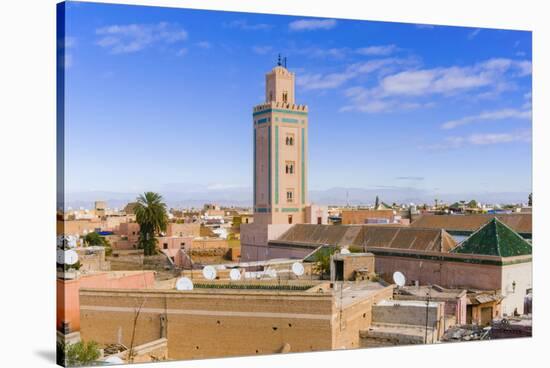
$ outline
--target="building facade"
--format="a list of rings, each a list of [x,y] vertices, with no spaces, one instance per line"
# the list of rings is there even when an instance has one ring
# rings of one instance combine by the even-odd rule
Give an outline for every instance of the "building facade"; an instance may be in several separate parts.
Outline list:
[[[266,74],[266,102],[253,108],[254,146],[254,222],[258,224],[293,224],[305,222],[305,207],[307,203],[307,146],[308,112],[307,106],[295,104],[295,75],[280,64]]]

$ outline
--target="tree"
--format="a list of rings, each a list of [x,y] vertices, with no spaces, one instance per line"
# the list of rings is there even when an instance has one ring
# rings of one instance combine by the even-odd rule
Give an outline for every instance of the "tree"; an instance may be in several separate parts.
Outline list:
[[[58,361],[63,358],[65,366],[89,366],[93,362],[100,358],[101,355],[99,350],[99,346],[96,342],[92,341],[86,342],[80,341],[73,344],[61,344],[58,348],[58,353],[61,348],[64,353],[64,357],[58,357]]]
[[[533,195],[531,192],[528,197],[528,206],[532,206],[533,196]]]
[[[156,236],[161,232],[166,231],[168,219],[166,210],[166,206],[161,195],[153,192],[146,192],[137,198],[137,202],[134,211],[136,216],[136,220],[140,226],[140,230],[138,242],[138,247],[144,250],[144,255],[148,256],[156,254],[156,245],[157,241]]]
[[[331,256],[336,252],[336,248],[332,247],[324,247],[320,249],[315,254],[315,270],[320,273],[321,280],[325,274],[330,272],[330,260]]]
[[[112,250],[111,245],[108,240],[104,237],[95,232],[92,232],[87,234],[84,238],[84,242],[86,246],[101,246],[105,248],[105,253],[108,257],[112,254]]]
[[[379,198],[380,197],[376,196],[375,203],[375,209],[378,209],[379,205]]]

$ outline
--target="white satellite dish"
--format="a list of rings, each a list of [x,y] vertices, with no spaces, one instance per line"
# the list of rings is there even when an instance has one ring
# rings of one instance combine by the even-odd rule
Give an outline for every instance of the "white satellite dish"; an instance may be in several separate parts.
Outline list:
[[[232,269],[229,274],[230,279],[234,281],[237,281],[241,279],[241,272],[237,269]]]
[[[62,249],[57,249],[56,258],[57,264],[64,264],[65,260],[64,253],[65,251]]]
[[[125,363],[120,357],[116,356],[110,356],[104,360],[105,363],[112,364],[125,364]]]
[[[292,264],[292,271],[296,276],[300,276],[304,274],[304,267],[301,262],[296,262]]]
[[[395,283],[396,284],[400,287],[402,287],[405,285],[406,279],[403,273],[397,271],[393,273],[393,279]]]
[[[193,283],[190,279],[186,277],[181,277],[183,278],[178,279],[176,283],[176,289],[180,291],[186,291],[193,290],[193,287],[194,289]]]
[[[67,243],[69,248],[75,248],[76,246],[76,237],[72,236],[68,236],[68,241]]]
[[[64,263],[69,265],[73,265],[78,262],[78,255],[76,251],[74,250],[66,250],[68,251],[64,251]]]
[[[217,275],[216,269],[212,266],[205,266],[202,271],[203,276],[207,279],[210,280],[214,280],[216,277],[216,273]]]
[[[340,254],[348,254],[352,253],[346,248],[344,248],[340,250]]]

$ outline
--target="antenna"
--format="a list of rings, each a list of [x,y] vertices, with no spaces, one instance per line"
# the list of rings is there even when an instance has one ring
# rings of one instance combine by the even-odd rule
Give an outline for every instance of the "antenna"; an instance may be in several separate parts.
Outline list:
[[[216,273],[217,275],[216,269],[212,266],[205,266],[202,271],[203,276],[207,279],[210,280],[214,280],[216,277]]]
[[[287,57],[284,57],[283,60],[283,65],[286,69],[287,67]]]
[[[194,286],[193,287],[193,283],[189,278],[185,277],[181,277],[183,278],[179,278],[176,283],[176,289],[179,291],[188,291],[193,290]]]
[[[393,281],[399,286],[397,287],[402,287],[405,285],[406,279],[404,275],[404,274],[399,271],[397,271],[393,273]]]
[[[241,279],[241,271],[240,273],[239,269],[232,269],[229,274],[230,279],[233,281],[237,281]]]
[[[302,276],[304,273],[304,267],[301,262],[296,262],[292,264],[292,272],[297,276]]]

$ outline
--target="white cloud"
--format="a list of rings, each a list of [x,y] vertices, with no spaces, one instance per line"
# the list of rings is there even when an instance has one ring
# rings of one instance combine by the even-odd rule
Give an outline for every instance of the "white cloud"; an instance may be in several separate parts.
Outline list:
[[[273,48],[272,46],[253,46],[252,48],[253,52],[259,55],[265,55],[271,52]]]
[[[455,120],[451,120],[446,122],[441,125],[441,128],[447,130],[453,129],[457,127],[474,123],[478,122],[499,120],[508,119],[531,119],[532,114],[530,110],[522,110],[512,109],[504,109],[493,111],[486,111],[479,114],[465,117]]]
[[[297,83],[299,86],[306,90],[327,89],[333,89],[341,86],[346,82],[358,76],[372,73],[376,71],[379,71],[386,67],[393,65],[401,64],[407,62],[405,60],[390,58],[384,59],[376,59],[365,62],[355,63],[348,66],[344,71],[325,74],[320,73],[312,74],[305,74],[298,76]]]
[[[373,74],[378,78],[378,82],[372,87],[357,86],[346,89],[345,94],[349,99],[349,103],[343,106],[340,111],[382,112],[397,108],[402,109],[411,109],[434,106],[434,101],[424,101],[428,96],[439,95],[444,97],[457,96],[465,96],[465,93],[475,93],[471,96],[477,99],[495,97],[507,90],[517,89],[514,79],[528,75],[531,69],[531,62],[527,60],[517,60],[501,58],[493,58],[471,65],[442,67],[422,69],[418,68],[419,60],[414,58],[381,58],[348,65],[344,70],[327,73],[306,73],[298,76],[297,83],[303,90],[322,90],[339,88],[353,81],[363,81],[365,75]],[[488,114],[479,118],[487,120],[497,118]]]
[[[337,24],[336,20],[332,19],[302,19],[291,22],[288,26],[290,31],[299,31],[320,30],[328,30],[334,28]]]
[[[197,42],[196,45],[197,46],[200,48],[206,49],[210,49],[212,46],[210,42],[206,41],[199,41],[201,42]]]
[[[372,56],[386,56],[391,54],[397,50],[397,46],[392,44],[390,45],[372,46],[356,49],[357,54]]]
[[[188,34],[186,30],[180,27],[165,22],[161,22],[157,24],[140,24],[118,25],[112,25],[96,29],[96,34],[101,37],[97,40],[96,44],[102,47],[110,49],[111,52],[115,54],[136,52],[144,49],[156,43],[162,43],[169,44],[184,41],[188,38]]]
[[[182,48],[178,50],[176,54],[178,55],[176,56],[183,56],[187,55],[188,51],[188,49],[186,48]]]
[[[436,27],[434,25],[426,24],[415,24],[415,27],[419,29],[432,29]]]
[[[479,133],[466,136],[454,136],[445,138],[441,143],[426,146],[422,146],[419,148],[432,150],[453,149],[462,148],[468,146],[481,146],[514,143],[528,143],[532,141],[532,132],[529,130],[522,130],[522,131],[499,133]]]
[[[381,96],[394,96],[398,95],[409,96],[417,96],[431,94],[452,94],[484,87],[503,87],[498,85],[504,78],[504,74],[511,70],[515,70],[519,72],[518,76],[526,76],[531,64],[529,61],[518,61],[507,59],[489,59],[489,60],[470,66],[455,66],[440,68],[413,70],[406,70],[393,75],[388,76],[382,79],[378,87],[378,94]]]
[[[66,38],[65,36],[65,42],[64,44],[65,48],[70,48],[75,46],[77,42],[77,39],[74,37],[67,36]]]
[[[467,38],[470,39],[470,40],[475,38],[481,31],[481,30],[482,29],[478,28],[472,31],[468,34]]]
[[[71,67],[72,67],[73,63],[73,58],[72,54],[67,54],[67,52],[64,56],[64,68],[67,69]]]
[[[269,30],[274,27],[273,26],[269,24],[261,23],[253,24],[249,24],[247,20],[241,19],[243,20],[236,20],[228,23],[224,23],[223,26],[227,28],[234,28],[249,31],[265,30]]]

